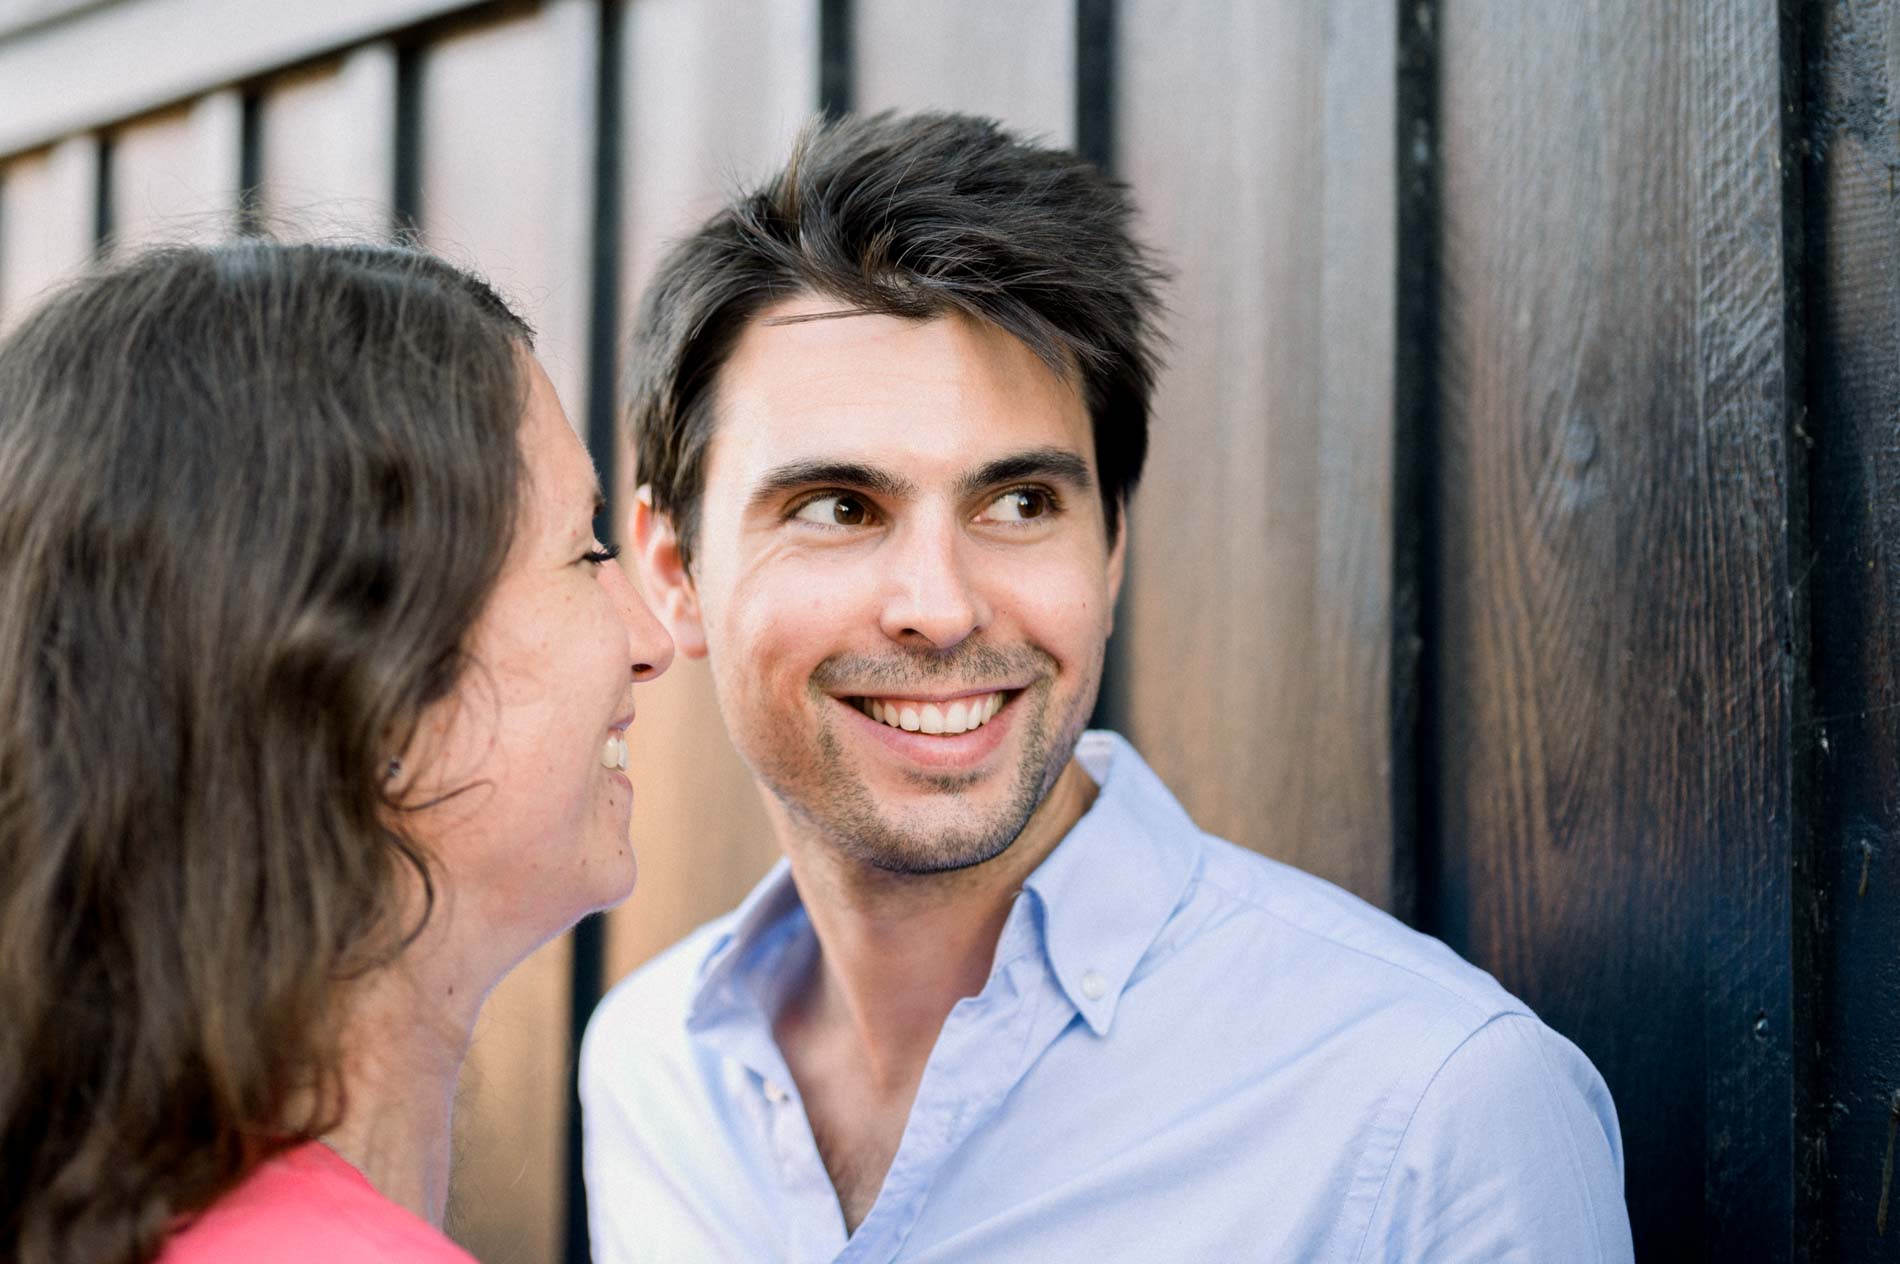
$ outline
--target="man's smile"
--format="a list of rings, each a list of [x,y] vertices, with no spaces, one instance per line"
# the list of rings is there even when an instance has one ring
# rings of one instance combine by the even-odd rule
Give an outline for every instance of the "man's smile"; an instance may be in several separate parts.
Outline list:
[[[1024,707],[1016,704],[1031,689],[1022,687],[977,692],[861,695],[829,694],[830,701],[838,705],[845,727],[883,755],[870,757],[873,765],[895,756],[900,768],[937,775],[969,776],[989,767],[999,751],[1011,742]]]
[[[955,735],[981,728],[991,720],[1017,690],[995,690],[958,695],[952,698],[903,697],[886,695],[852,697],[848,701],[871,718],[890,727],[932,735]]]

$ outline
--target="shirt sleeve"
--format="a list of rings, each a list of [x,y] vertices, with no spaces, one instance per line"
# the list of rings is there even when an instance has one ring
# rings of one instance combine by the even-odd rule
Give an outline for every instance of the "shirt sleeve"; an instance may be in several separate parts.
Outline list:
[[[1357,1258],[1362,1261],[1570,1261],[1624,1264],[1634,1258],[1624,1197],[1622,1146],[1614,1107],[1599,1074],[1579,1050],[1528,1014],[1506,1014],[1489,1020],[1449,1055],[1425,1090],[1400,1140]]]

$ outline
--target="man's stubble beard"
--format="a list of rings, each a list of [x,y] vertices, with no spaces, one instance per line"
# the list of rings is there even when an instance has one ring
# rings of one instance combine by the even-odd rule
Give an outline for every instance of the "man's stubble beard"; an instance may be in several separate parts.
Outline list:
[[[904,822],[883,809],[849,761],[828,712],[830,696],[823,686],[826,679],[847,679],[858,685],[874,684],[879,673],[863,661],[834,657],[812,673],[810,692],[821,721],[811,752],[768,748],[747,759],[755,774],[796,822],[812,832],[843,858],[891,874],[920,876],[965,870],[997,858],[1013,844],[1067,767],[1093,706],[1106,649],[1098,653],[1086,684],[1073,698],[1066,714],[1052,717],[1054,660],[1043,651],[1027,649],[1007,654],[989,647],[971,646],[913,661],[925,676],[946,676],[979,663],[994,677],[1012,675],[1033,658],[1037,683],[1022,691],[1009,705],[1026,709],[1012,721],[1021,727],[1023,745],[1013,785],[1003,804],[974,825],[946,826],[936,820]],[[911,782],[948,800],[979,779],[974,775],[912,773]],[[905,670],[904,682],[915,685],[919,673]],[[893,679],[877,687],[892,689],[898,672],[886,671]]]

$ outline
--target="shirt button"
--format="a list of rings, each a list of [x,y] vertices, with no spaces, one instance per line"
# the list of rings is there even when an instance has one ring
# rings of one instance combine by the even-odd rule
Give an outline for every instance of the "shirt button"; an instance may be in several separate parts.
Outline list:
[[[1104,996],[1107,990],[1107,983],[1105,979],[1100,973],[1093,971],[1087,971],[1080,980],[1080,990],[1087,999],[1092,1001],[1099,1000]]]
[[[764,1092],[769,1101],[776,1105],[784,1103],[788,1098],[787,1092],[775,1082],[767,1081],[764,1085]]]

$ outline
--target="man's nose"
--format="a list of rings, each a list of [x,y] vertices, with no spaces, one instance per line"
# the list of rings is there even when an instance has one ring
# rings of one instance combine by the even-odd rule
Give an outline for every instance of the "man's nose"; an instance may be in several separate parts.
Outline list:
[[[635,682],[647,682],[664,673],[674,657],[674,645],[669,635],[648,608],[617,560],[604,563],[603,581],[607,584],[628,637],[629,649],[633,659],[632,678]]]
[[[908,523],[879,561],[886,566],[886,594],[880,622],[886,637],[917,648],[949,649],[989,622],[990,612],[983,597],[972,551],[973,545],[953,523]]]

